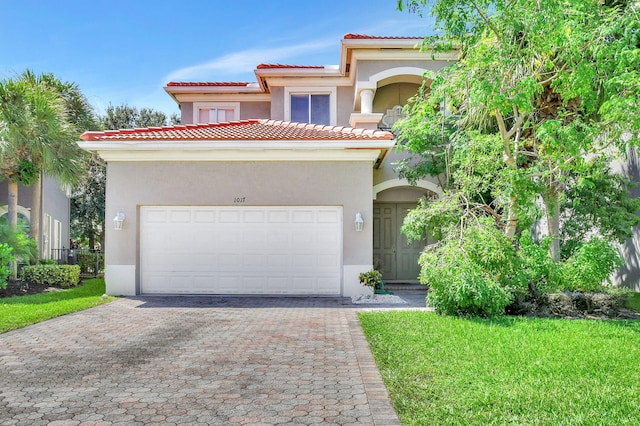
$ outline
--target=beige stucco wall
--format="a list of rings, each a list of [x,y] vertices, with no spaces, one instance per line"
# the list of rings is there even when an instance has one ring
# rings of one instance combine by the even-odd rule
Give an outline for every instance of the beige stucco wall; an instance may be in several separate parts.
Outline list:
[[[107,285],[109,294],[136,294],[135,285],[139,285],[139,231],[138,227],[139,207],[143,205],[234,205],[234,197],[246,197],[245,205],[332,205],[343,206],[343,265],[345,272],[344,282],[357,279],[357,271],[366,270],[372,262],[372,201],[371,196],[372,166],[370,162],[112,162],[108,164],[106,214],[107,218],[113,218],[119,210],[125,213],[126,220],[122,231],[115,231],[112,226],[107,226],[105,262],[107,266]],[[364,231],[355,232],[353,221],[357,212],[361,213],[365,221]]]
[[[284,120],[284,87],[270,87],[271,97],[271,119],[276,120]]]
[[[353,87],[349,86],[350,87],[337,87],[337,120],[336,125],[341,126],[350,127],[349,120],[350,116],[353,111],[354,99],[354,91]]]
[[[269,119],[271,112],[270,102],[240,102],[240,120],[257,119]]]
[[[183,102],[180,104],[181,120],[181,124],[193,124],[193,102]]]
[[[389,69],[400,68],[419,68],[427,70],[436,71],[444,67],[452,64],[454,62],[442,61],[432,61],[429,54],[425,53],[424,56],[424,60],[413,60],[393,61],[389,60],[373,61],[366,60],[358,62],[356,78],[359,81],[368,81],[373,75]]]

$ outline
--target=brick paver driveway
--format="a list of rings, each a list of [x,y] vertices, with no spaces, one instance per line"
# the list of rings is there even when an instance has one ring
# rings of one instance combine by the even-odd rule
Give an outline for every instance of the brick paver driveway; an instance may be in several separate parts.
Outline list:
[[[128,424],[365,424],[388,425],[399,424],[356,318],[356,310],[343,304],[343,299],[305,298],[280,298],[151,297],[121,299],[109,304],[0,335],[0,424]]]

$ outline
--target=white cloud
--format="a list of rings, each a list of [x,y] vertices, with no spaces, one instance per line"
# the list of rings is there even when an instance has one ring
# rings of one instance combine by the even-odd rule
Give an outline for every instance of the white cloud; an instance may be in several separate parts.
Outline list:
[[[164,82],[172,81],[209,80],[213,77],[217,80],[231,76],[245,75],[253,70],[259,63],[272,63],[287,62],[299,56],[307,55],[330,47],[336,49],[336,40],[331,38],[326,40],[317,40],[304,43],[281,47],[264,49],[258,48],[253,48],[221,56],[208,62],[179,69],[170,73],[164,78]]]

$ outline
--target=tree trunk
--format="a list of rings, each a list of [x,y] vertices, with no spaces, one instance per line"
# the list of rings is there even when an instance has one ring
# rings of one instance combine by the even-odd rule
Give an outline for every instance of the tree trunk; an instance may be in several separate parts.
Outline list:
[[[506,226],[505,233],[508,238],[513,239],[515,236],[517,229],[517,225],[518,221],[516,212],[517,204],[516,197],[511,195],[509,205],[509,209]]]
[[[11,178],[7,178],[8,192],[8,218],[9,224],[11,229],[15,231],[17,224],[17,218],[18,196],[18,183],[13,181]]]
[[[41,256],[40,231],[42,196],[42,175],[41,171],[31,185],[33,189],[31,205],[30,228],[30,235],[36,242],[36,263]]]
[[[555,262],[560,262],[560,243],[559,239],[560,217],[560,210],[558,196],[558,194],[554,191],[546,196],[544,200],[545,205],[547,224],[547,231],[548,235],[551,239],[551,243],[549,249],[549,257]]]
[[[104,219],[101,228],[99,239],[100,243],[100,250],[104,252],[105,248],[105,222]]]
[[[8,216],[9,226],[12,231],[15,232],[17,224],[18,191],[18,183],[14,181],[10,178],[7,179],[8,193]],[[16,280],[17,278],[17,265],[14,259],[11,265],[11,279]]]

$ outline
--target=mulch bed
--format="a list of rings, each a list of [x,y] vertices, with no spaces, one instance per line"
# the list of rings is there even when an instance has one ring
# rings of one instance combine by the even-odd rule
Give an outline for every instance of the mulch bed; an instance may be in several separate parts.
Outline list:
[[[4,298],[8,297],[42,293],[56,291],[60,291],[61,289],[47,285],[31,284],[17,280],[18,281],[9,280],[5,289],[0,289],[0,298]]]
[[[604,293],[563,292],[551,294],[541,294],[534,298],[529,297],[524,300],[519,300],[506,309],[510,315],[546,318],[613,320],[635,320],[640,319],[640,313],[624,307],[625,297],[621,295],[612,295]]]

